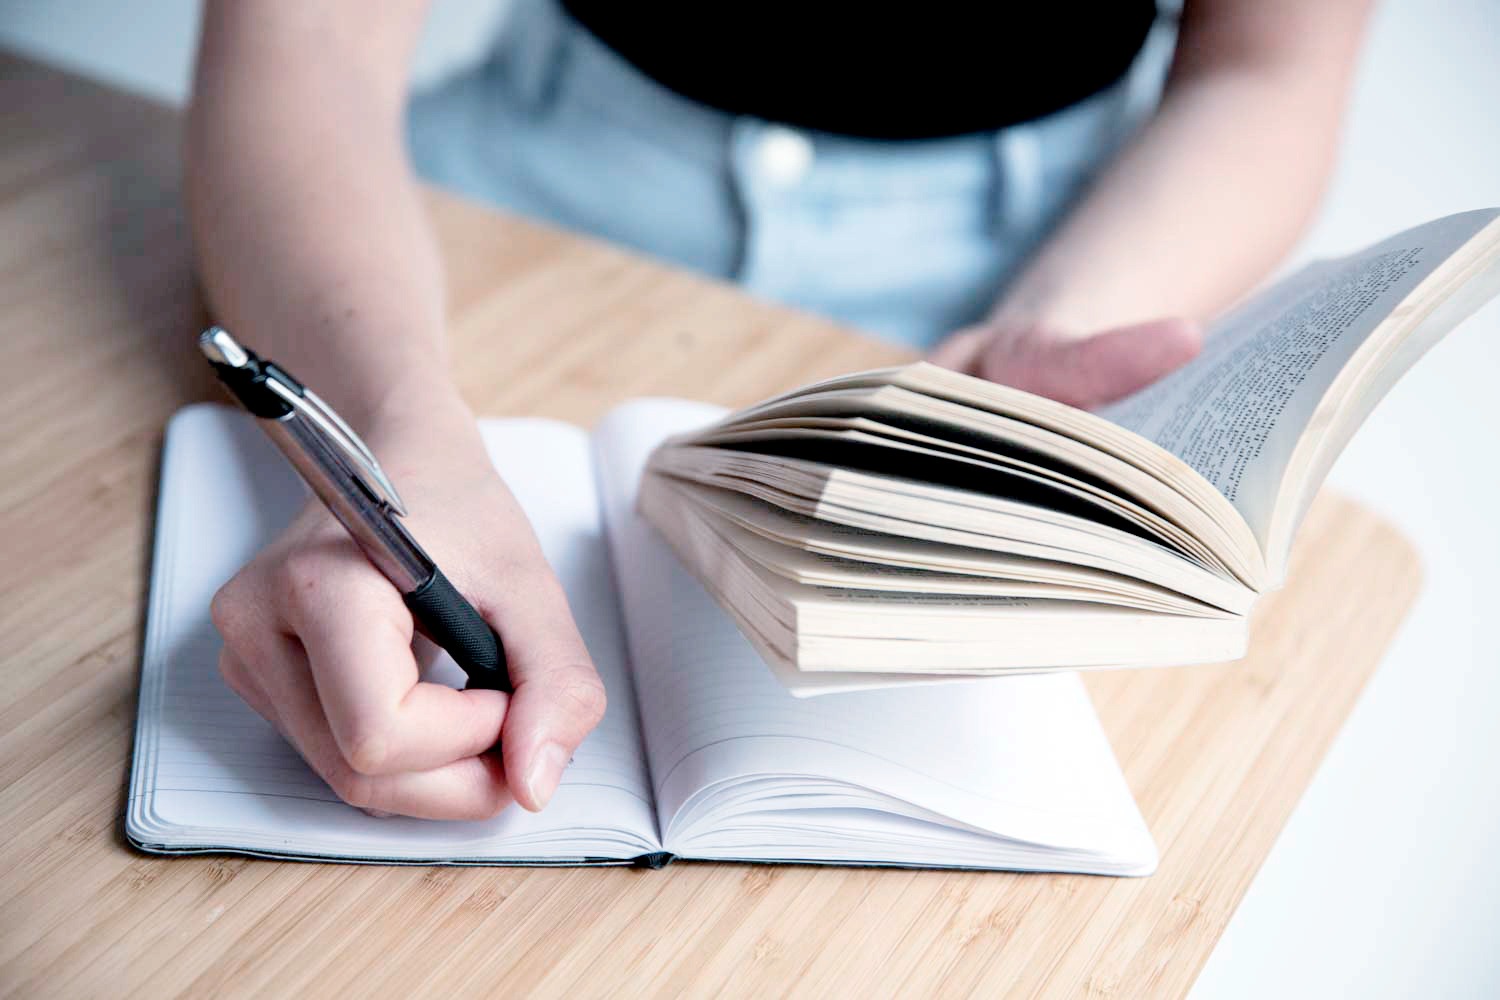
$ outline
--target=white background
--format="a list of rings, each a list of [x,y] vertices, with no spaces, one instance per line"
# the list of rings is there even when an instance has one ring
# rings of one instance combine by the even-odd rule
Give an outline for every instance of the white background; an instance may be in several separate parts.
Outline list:
[[[1384,512],[1416,541],[1427,567],[1423,596],[1292,817],[1195,988],[1195,998],[1290,996],[1500,996],[1500,785],[1494,776],[1500,753],[1500,310],[1492,304],[1439,347],[1395,389],[1355,440],[1333,473],[1334,484]],[[1297,257],[1341,252],[1440,214],[1500,203],[1500,2],[1391,0],[1378,8],[1360,72],[1342,159],[1324,210]],[[186,89],[197,10],[195,0],[0,0],[0,43],[168,100],[180,100]],[[506,0],[439,0],[416,66],[419,79],[427,81],[485,49]]]

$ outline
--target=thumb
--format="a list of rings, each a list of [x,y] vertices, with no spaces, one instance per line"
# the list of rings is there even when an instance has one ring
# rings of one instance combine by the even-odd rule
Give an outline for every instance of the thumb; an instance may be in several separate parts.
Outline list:
[[[524,588],[513,590],[513,598],[490,614],[502,638],[513,689],[501,732],[501,747],[507,783],[517,802],[531,811],[542,810],[555,791],[576,749],[604,716],[606,693],[570,612],[564,591],[548,570]]]
[[[992,336],[991,332],[982,326],[976,326],[959,331],[949,336],[929,353],[926,360],[934,364],[960,372],[967,372],[971,371],[977,358],[982,355],[987,342]]]
[[[1202,344],[1202,332],[1195,322],[1169,317],[1116,328],[1081,339],[1027,339],[1003,349],[991,350],[979,363],[980,376],[1085,409],[1097,407],[1129,395],[1182,366],[1198,354]]]

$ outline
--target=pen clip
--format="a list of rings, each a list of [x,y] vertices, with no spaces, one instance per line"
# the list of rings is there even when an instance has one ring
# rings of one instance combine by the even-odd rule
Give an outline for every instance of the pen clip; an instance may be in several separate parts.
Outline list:
[[[301,385],[291,386],[278,377],[267,378],[267,386],[299,415],[313,423],[344,459],[376,500],[385,504],[398,516],[406,516],[407,510],[393,484],[383,471],[371,450],[334,410],[311,390]]]
[[[199,336],[199,347],[229,387],[255,415],[269,419],[283,419],[287,411],[274,404],[268,408],[259,402],[261,389],[268,389],[282,404],[317,428],[326,443],[343,458],[349,470],[372,498],[399,516],[406,516],[407,509],[371,451],[348,424],[324,401],[284,369],[244,347],[224,328],[213,325]]]

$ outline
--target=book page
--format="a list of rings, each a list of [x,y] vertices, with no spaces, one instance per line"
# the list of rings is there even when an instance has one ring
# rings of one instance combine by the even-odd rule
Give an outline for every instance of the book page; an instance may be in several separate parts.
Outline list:
[[[1205,546],[1241,582],[1252,586],[1265,574],[1256,538],[1232,504],[1196,471],[1170,452],[1102,417],[1040,396],[919,361],[899,368],[854,373],[740,412],[700,434],[689,435],[675,445],[688,446],[727,430],[780,419],[800,424],[809,419],[863,418],[983,452],[1000,461],[1021,462],[1057,481],[1083,483],[1156,512]]]
[[[1038,846],[1039,854],[1003,866],[1143,873],[1155,864],[1155,851],[1081,682],[1075,674],[1017,677],[796,698],[781,684],[728,616],[677,560],[667,543],[635,510],[638,479],[651,450],[665,437],[707,422],[723,411],[678,400],[631,402],[609,414],[595,432],[596,462],[614,566],[624,608],[638,698],[665,848],[689,856],[891,862],[890,845],[878,835],[883,823],[903,815],[933,830],[965,829]],[[930,832],[923,864],[963,863],[958,844]],[[749,808],[754,799],[757,823],[780,823],[786,834],[779,838],[727,820],[723,808]],[[1066,848],[1093,853],[1082,869],[1059,853]],[[821,855],[811,843],[821,831],[838,831]],[[706,805],[726,788],[739,805]]]
[[[247,415],[227,407],[200,405],[183,410],[171,422],[164,453],[152,586],[128,824],[129,836],[142,847],[164,851],[233,850],[282,856],[437,862],[630,858],[659,849],[618,611],[610,580],[586,434],[554,420],[486,421],[482,430],[492,458],[526,511],[561,582],[609,695],[606,718],[579,749],[548,809],[536,815],[514,807],[484,822],[439,822],[402,818],[376,819],[342,803],[279,734],[223,685],[216,668],[221,643],[207,612],[213,592],[288,522],[308,494],[287,463]],[[461,686],[464,675],[445,655],[429,678]]]
[[[1404,232],[1350,257],[1314,263],[1257,294],[1214,327],[1200,356],[1183,368],[1129,398],[1099,411],[1099,415],[1143,436],[1183,459],[1231,501],[1264,545],[1285,468],[1334,380],[1381,324],[1416,287],[1497,215],[1494,211],[1454,215]]]

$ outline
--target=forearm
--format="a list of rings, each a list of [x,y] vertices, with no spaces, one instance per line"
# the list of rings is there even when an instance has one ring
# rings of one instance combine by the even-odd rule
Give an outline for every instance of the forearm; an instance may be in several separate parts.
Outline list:
[[[1160,109],[999,299],[994,315],[1004,321],[1026,320],[1080,335],[1162,316],[1207,320],[1252,288],[1288,250],[1315,209],[1335,155],[1339,121],[1358,38],[1362,5],[1348,4],[1318,30],[1297,24],[1184,26],[1183,46],[1197,46],[1178,57]],[[1258,30],[1302,31],[1310,41],[1272,55],[1222,51]]]
[[[322,394],[361,431],[402,422],[418,401],[436,414],[461,409],[448,372],[441,261],[404,153],[399,79],[370,67],[397,57],[365,39],[319,39],[317,26],[287,5],[253,27],[232,23],[243,11],[227,4],[209,13],[188,129],[187,190],[200,277],[215,317],[256,349],[278,360]]]

